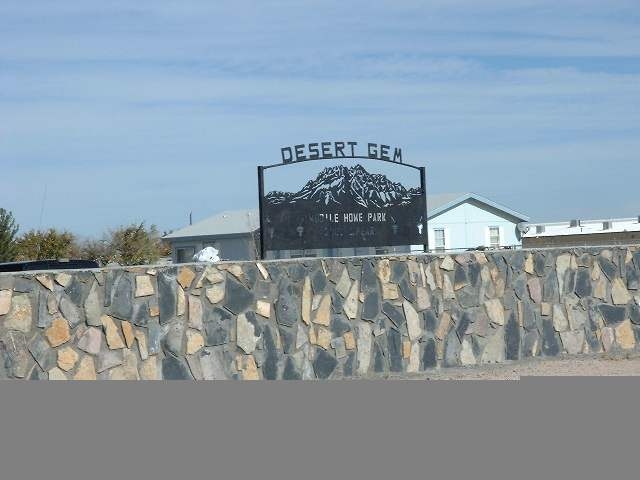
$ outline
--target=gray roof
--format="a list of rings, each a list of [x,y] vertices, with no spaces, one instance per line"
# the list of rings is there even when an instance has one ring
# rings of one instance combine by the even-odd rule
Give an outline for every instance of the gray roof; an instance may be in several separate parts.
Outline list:
[[[169,239],[176,238],[206,236],[211,235],[222,235],[245,234],[254,231],[259,228],[258,209],[251,209],[249,210],[242,210],[224,211],[218,214],[173,232],[163,237]]]
[[[259,214],[257,209],[225,211],[196,223],[168,234],[164,238],[169,239],[189,237],[245,234],[259,229]],[[529,217],[486,198],[476,194],[467,192],[468,193],[449,193],[427,195],[428,217],[431,218],[459,204],[471,199],[483,203],[524,221],[528,221]]]

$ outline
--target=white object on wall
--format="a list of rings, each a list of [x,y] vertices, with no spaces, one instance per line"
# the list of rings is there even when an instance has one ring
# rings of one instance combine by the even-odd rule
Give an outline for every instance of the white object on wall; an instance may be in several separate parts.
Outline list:
[[[194,255],[193,260],[197,262],[207,262],[212,263],[220,261],[219,254],[219,250],[209,246],[200,251]]]

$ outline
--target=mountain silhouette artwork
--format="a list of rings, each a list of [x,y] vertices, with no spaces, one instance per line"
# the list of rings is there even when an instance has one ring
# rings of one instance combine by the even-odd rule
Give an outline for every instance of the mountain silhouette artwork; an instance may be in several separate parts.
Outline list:
[[[287,249],[301,249],[424,244],[426,232],[424,226],[426,207],[421,187],[408,188],[400,183],[391,181],[383,174],[370,173],[359,164],[351,167],[340,165],[324,168],[314,179],[310,180],[297,192],[272,191],[266,194],[263,201],[265,246],[268,250]]]

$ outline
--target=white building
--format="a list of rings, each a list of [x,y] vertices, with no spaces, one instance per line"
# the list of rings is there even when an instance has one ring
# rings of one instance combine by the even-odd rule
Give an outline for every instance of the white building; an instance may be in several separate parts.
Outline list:
[[[460,250],[473,249],[479,247],[494,248],[522,246],[518,225],[529,220],[528,216],[473,193],[451,194],[428,195],[427,201],[428,211],[428,234],[430,251]],[[257,244],[258,210],[240,210],[223,212],[173,232],[164,237],[172,245],[172,258],[175,263],[189,262],[194,253],[208,246],[213,246],[219,250],[222,260],[254,260],[258,253]],[[346,256],[422,252],[423,245],[386,247],[340,248],[320,250],[289,250],[277,252],[268,252],[267,258],[286,258],[316,256]]]
[[[562,222],[535,223],[528,225],[528,230],[523,237],[524,247],[531,248],[565,246],[595,246],[637,244],[640,240],[640,216],[631,218],[616,218],[593,220],[574,220]]]

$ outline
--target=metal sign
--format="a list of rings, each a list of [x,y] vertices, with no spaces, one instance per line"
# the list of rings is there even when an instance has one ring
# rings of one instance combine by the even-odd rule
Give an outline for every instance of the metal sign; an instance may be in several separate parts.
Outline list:
[[[370,143],[361,146],[356,142],[319,142],[285,147],[281,149],[282,163],[258,167],[260,222],[260,245],[262,258],[267,251],[411,245],[421,245],[427,250],[427,217],[425,168],[402,163],[402,149],[382,144]],[[279,175],[265,193],[265,172],[278,167],[298,165],[311,160],[331,160],[331,165],[324,168],[306,166],[305,176],[296,183],[293,175]],[[373,160],[386,163],[364,163],[360,159]],[[403,170],[399,175],[397,169]]]

